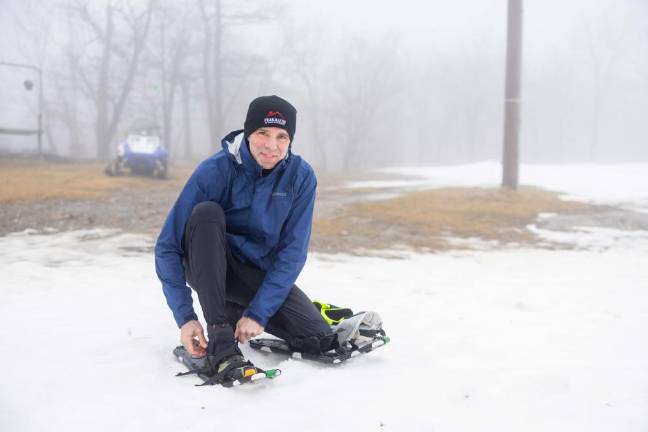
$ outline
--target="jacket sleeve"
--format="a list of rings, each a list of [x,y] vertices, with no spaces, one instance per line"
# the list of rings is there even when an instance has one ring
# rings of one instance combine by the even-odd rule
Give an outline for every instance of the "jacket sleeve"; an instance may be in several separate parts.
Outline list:
[[[265,328],[268,321],[277,311],[284,302],[302,269],[306,261],[309,241],[311,235],[313,214],[317,184],[314,172],[310,169],[298,190],[293,206],[284,224],[273,265],[267,273],[263,282],[252,301],[243,314],[255,320]]]
[[[205,166],[201,164],[187,182],[169,213],[155,245],[155,261],[156,273],[162,284],[162,288],[168,305],[172,311],[176,322],[179,328],[189,320],[197,319],[192,303],[191,289],[187,286],[182,262],[184,254],[183,241],[185,226],[194,208],[198,203],[219,197],[218,189],[224,189],[224,180],[219,178],[208,182],[208,171]],[[208,190],[208,185],[217,190]]]

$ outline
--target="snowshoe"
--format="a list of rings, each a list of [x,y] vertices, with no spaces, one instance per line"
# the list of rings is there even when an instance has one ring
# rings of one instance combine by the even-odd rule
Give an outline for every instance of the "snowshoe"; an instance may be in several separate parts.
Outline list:
[[[337,338],[340,347],[319,353],[309,353],[296,350],[288,342],[281,339],[259,338],[250,340],[250,346],[261,351],[284,354],[299,359],[313,360],[318,362],[330,364],[339,364],[353,357],[370,352],[388,343],[390,339],[382,328],[382,320],[376,312],[361,312],[343,320],[338,324],[330,327]]]
[[[264,370],[255,366],[240,355],[234,355],[226,358],[215,367],[210,364],[207,356],[198,357],[194,357],[182,346],[178,346],[173,351],[174,356],[190,370],[175,375],[182,376],[195,374],[204,381],[202,384],[197,384],[197,386],[220,384],[225,387],[231,387],[260,381],[261,380],[275,378],[281,374],[281,369],[272,369]]]

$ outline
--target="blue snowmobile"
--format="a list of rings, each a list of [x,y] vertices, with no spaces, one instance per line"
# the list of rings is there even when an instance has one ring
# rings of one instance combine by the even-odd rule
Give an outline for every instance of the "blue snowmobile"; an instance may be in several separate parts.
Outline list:
[[[118,144],[117,149],[117,156],[115,160],[108,164],[105,170],[105,174],[111,176],[117,176],[124,175],[127,171],[131,174],[166,179],[168,178],[168,153],[162,144],[159,136],[149,130],[139,130],[138,132],[128,134],[127,138]]]

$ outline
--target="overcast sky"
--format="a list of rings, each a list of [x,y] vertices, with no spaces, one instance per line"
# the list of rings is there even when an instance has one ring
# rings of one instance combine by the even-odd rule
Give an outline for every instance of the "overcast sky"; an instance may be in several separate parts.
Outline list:
[[[282,55],[282,27],[291,27],[293,38],[322,45],[316,39],[326,39],[326,49],[318,53],[322,68],[341,69],[333,63],[343,57],[351,40],[359,38],[367,42],[367,48],[379,52],[381,46],[393,41],[398,50],[391,55],[403,70],[397,72],[403,82],[394,85],[404,90],[395,103],[425,104],[417,112],[405,113],[402,122],[411,132],[407,140],[419,140],[421,135],[411,130],[418,115],[425,111],[436,134],[431,139],[457,151],[452,158],[463,159],[470,148],[471,158],[497,158],[501,142],[501,133],[507,0],[416,1],[356,0],[285,0],[282,15],[264,23],[232,27],[227,31],[224,49],[232,54],[246,53],[268,58],[275,67],[273,79],[258,87],[268,91],[284,91],[296,98],[308,126],[310,110],[294,77],[288,76],[274,57]],[[641,0],[526,0],[524,6],[522,97],[523,103],[522,132],[526,147],[523,156],[536,160],[562,158],[571,159],[590,150],[592,140],[599,142],[602,156],[616,155],[626,159],[636,155],[647,158],[648,129],[643,126],[648,95],[648,2]],[[34,61],[34,52],[28,41],[35,29],[52,26],[47,39],[52,51],[69,36],[55,1],[33,0],[0,0],[0,28],[4,29],[0,43],[0,61]],[[12,124],[28,124],[33,121],[35,92],[25,93],[21,86],[25,75],[5,68],[0,71],[0,123],[11,117]],[[266,2],[222,2],[225,8],[267,6]],[[338,83],[328,83],[326,95],[354,83],[345,77]],[[450,124],[448,120],[465,114],[464,123]],[[247,104],[242,102],[234,108],[238,118]],[[192,110],[202,116],[205,106],[196,105]],[[312,141],[311,137],[302,133],[299,138]],[[19,22],[33,28],[26,32]],[[419,95],[426,95],[425,101],[415,100]],[[444,159],[443,150],[434,156]],[[195,2],[186,2],[187,7],[195,7]],[[97,0],[91,4],[99,7],[102,3]]]

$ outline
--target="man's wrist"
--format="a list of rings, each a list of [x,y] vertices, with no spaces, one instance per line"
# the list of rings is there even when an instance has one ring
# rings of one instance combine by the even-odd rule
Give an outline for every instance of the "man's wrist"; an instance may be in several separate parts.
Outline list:
[[[187,315],[179,325],[178,327],[181,328],[188,322],[191,321],[198,320],[198,318],[196,314],[194,313],[190,313],[192,314]]]
[[[246,309],[243,313],[243,316],[249,318],[253,320],[260,325],[260,326],[265,328],[267,324],[267,320],[265,320],[250,309]]]

